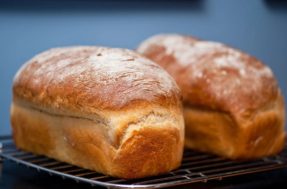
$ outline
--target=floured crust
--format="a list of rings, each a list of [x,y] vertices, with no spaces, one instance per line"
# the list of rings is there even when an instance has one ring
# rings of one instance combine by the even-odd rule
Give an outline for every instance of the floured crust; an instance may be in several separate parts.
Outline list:
[[[14,79],[13,88],[13,93],[14,97],[43,108],[54,109],[65,111],[80,113],[93,114],[95,111],[104,109],[117,110],[127,108],[134,106],[144,106],[155,103],[164,106],[171,106],[175,105],[179,102],[180,94],[178,87],[170,76],[156,64],[132,51],[124,49],[82,46],[84,47],[75,47],[57,48],[46,51],[36,56],[29,61],[19,70]]]
[[[217,42],[212,42],[195,40],[191,40],[187,37],[178,35],[158,35],[149,39],[138,48],[138,52],[158,63],[168,71],[175,79],[182,90],[185,103],[192,105],[229,112],[236,114],[241,113],[245,110],[253,111],[258,108],[266,106],[277,98],[279,91],[276,81],[271,70],[255,58],[244,53]]]
[[[255,58],[238,50],[217,42],[204,41],[186,36],[174,34],[164,34],[154,36],[146,40],[138,47],[137,51],[147,57],[156,62],[169,72],[174,78],[182,91],[185,109],[203,110],[209,112],[216,112],[229,117],[227,122],[220,119],[211,126],[217,129],[214,140],[209,141],[208,137],[201,137],[202,142],[199,143],[189,135],[189,128],[192,132],[194,125],[192,122],[197,122],[196,117],[192,116],[192,113],[185,114],[187,141],[194,142],[193,147],[200,150],[213,152],[221,155],[233,158],[237,157],[236,153],[232,154],[220,151],[225,149],[223,145],[215,146],[216,141],[222,144],[223,140],[226,145],[232,142],[231,138],[224,138],[228,136],[240,138],[244,141],[249,132],[255,132],[257,129],[256,123],[267,125],[266,128],[273,129],[281,132],[281,136],[285,135],[284,129],[284,116],[285,112],[283,98],[271,69]],[[205,125],[213,122],[213,117],[197,114],[200,123],[196,123],[200,129],[211,134],[212,129]],[[263,117],[257,118],[258,113],[273,110],[280,113],[274,114],[270,119],[275,121],[261,121]],[[260,153],[254,153],[254,157],[262,156],[272,154],[259,147],[253,146],[253,149],[262,150]],[[252,157],[250,150],[245,149],[246,158]],[[202,147],[202,143],[207,142],[206,148]],[[226,133],[229,127],[234,129],[230,132]],[[240,130],[240,134],[234,136],[233,132],[236,133]],[[278,142],[282,145],[276,149],[281,149],[284,143]],[[278,102],[282,104],[279,106],[273,106]],[[263,139],[273,141],[275,146],[275,141],[271,140],[273,136],[268,139]],[[239,156],[244,159],[244,154]],[[235,147],[241,144],[234,144]],[[221,135],[223,138],[217,138]],[[194,138],[198,137],[193,134]],[[264,146],[269,148],[269,145]],[[246,127],[250,129],[243,129]],[[224,127],[220,126],[227,125]]]
[[[16,146],[24,150],[43,155],[112,176],[123,178],[138,178],[156,175],[167,172],[178,167],[182,158],[184,139],[184,125],[180,92],[174,80],[162,69],[154,63],[130,50],[105,48],[101,47],[69,47],[49,50],[33,58],[20,69],[15,77],[13,85],[13,101],[11,107],[11,125]]]

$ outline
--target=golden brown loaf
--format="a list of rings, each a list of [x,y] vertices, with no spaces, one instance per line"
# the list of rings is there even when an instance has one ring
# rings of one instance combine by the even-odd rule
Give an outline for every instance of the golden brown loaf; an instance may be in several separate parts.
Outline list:
[[[184,135],[184,124],[181,107],[180,92],[175,82],[160,66],[130,50],[99,47],[69,47],[51,49],[36,56],[24,65],[15,76],[13,86],[13,101],[11,107],[11,120],[13,131],[13,136],[17,147],[37,154],[41,154],[89,169],[113,176],[125,178],[136,178],[154,175],[167,172],[179,166],[182,158]]]
[[[181,89],[183,94],[186,135],[186,146],[197,150],[214,153],[222,156],[234,159],[250,159],[274,154],[278,152],[283,148],[285,135],[284,128],[284,118],[285,112],[283,98],[279,88],[270,68],[263,64],[257,59],[242,52],[217,42],[202,41],[191,37],[174,34],[155,35],[143,42],[138,48],[138,52],[158,63],[173,76]]]

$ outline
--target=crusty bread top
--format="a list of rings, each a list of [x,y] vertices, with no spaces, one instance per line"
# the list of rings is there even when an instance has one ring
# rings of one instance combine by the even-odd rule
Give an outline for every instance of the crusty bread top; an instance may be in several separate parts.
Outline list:
[[[110,110],[117,110],[140,104],[147,105],[152,103],[164,106],[180,103],[180,92],[174,80],[160,66],[130,50],[124,49],[84,46],[75,47],[57,48],[46,51],[36,56],[26,63],[22,67],[15,76],[13,86],[13,94],[15,99],[44,108],[48,108],[86,113],[93,113],[94,110],[99,110],[103,109]]]
[[[164,34],[154,36],[146,40],[138,47],[137,51],[164,67],[176,80],[182,90],[183,96],[185,103],[195,107],[204,108],[233,113],[235,115],[249,116],[260,108],[271,108],[278,96],[281,96],[280,90],[271,70],[255,58],[238,50],[216,42],[202,41],[191,37],[174,34]]]

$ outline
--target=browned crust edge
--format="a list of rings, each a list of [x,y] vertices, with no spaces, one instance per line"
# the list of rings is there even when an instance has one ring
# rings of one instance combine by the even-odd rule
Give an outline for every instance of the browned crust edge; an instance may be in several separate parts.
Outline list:
[[[249,119],[235,120],[233,116],[225,112],[221,112],[210,110],[206,110],[195,108],[188,106],[184,108],[184,114],[186,125],[186,138],[185,145],[190,148],[205,152],[216,154],[227,158],[239,160],[247,160],[274,155],[281,151],[284,147],[286,135],[284,128],[285,119],[283,97],[280,96],[273,107],[257,112]]]
[[[11,123],[13,130],[13,135],[16,146],[24,150],[43,155],[99,172],[105,174],[126,179],[139,178],[156,175],[167,172],[178,167],[181,161],[183,148],[183,131],[181,132],[178,125],[162,125],[159,127],[142,123],[136,126],[141,128],[132,130],[128,138],[124,140],[117,150],[110,141],[106,130],[102,128],[102,125],[98,125],[89,120],[83,119],[69,118],[65,121],[60,117],[56,118],[48,114],[20,106],[14,103],[11,107]]]

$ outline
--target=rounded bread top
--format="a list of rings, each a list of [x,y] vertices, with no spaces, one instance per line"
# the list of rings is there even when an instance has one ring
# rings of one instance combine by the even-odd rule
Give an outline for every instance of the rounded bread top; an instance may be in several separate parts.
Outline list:
[[[159,66],[151,61],[130,50],[125,49],[87,46],[80,46],[76,47],[54,48],[37,55],[21,67],[15,76],[13,86],[13,90],[14,98],[45,108],[49,108],[87,113],[92,113],[96,110],[106,109],[111,110],[117,110],[133,106],[140,105],[157,104],[162,106],[166,106],[180,103],[180,92],[175,82],[171,76]]]
[[[268,108],[277,98],[281,94],[274,76],[270,68],[251,56],[238,50],[217,42],[203,41],[187,36],[175,34],[164,34],[154,36],[142,42],[137,51],[147,57],[156,62],[168,71],[174,77],[182,91],[185,104],[201,108],[210,109],[226,112],[230,112],[237,115],[242,114],[250,115],[250,112],[254,112],[258,108]]]

